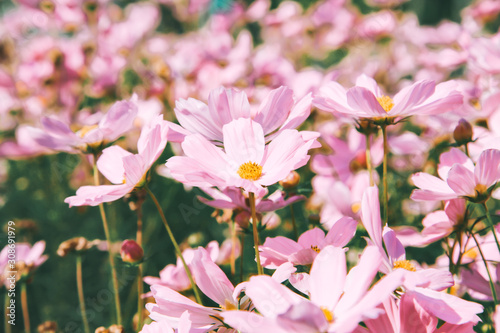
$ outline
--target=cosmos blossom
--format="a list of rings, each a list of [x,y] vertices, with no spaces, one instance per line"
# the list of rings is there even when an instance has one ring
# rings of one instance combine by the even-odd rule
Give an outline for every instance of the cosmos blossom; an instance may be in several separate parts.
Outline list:
[[[138,142],[138,154],[133,154],[118,146],[114,146],[104,149],[103,153],[97,162],[97,168],[113,185],[87,186],[83,186],[78,189],[75,196],[68,197],[64,201],[71,206],[79,206],[86,205],[95,206],[101,203],[114,201],[124,196],[135,188],[144,185],[146,180],[146,175],[151,166],[158,158],[165,148],[167,141],[167,135],[168,127],[160,114],[150,125],[144,127]]]
[[[462,105],[463,97],[456,89],[458,85],[453,81],[449,81],[436,85],[434,81],[422,80],[404,88],[392,97],[385,95],[373,79],[363,74],[357,78],[355,86],[347,90],[336,82],[332,81],[321,88],[319,94],[313,99],[313,104],[320,109],[331,112],[337,112],[349,116],[360,118],[385,119],[393,119],[397,117],[405,117],[413,115],[426,115],[443,113],[455,109]]]
[[[276,183],[285,178],[292,171],[306,164],[309,158],[308,150],[319,146],[316,140],[319,134],[314,132],[300,132],[290,129],[282,130],[267,146],[265,142],[264,129],[259,123],[248,118],[240,118],[223,126],[223,143],[224,149],[216,146],[203,136],[199,134],[194,134],[187,136],[182,144],[182,148],[186,156],[173,156],[165,163],[173,178],[189,186],[208,187],[216,186],[222,189],[230,186],[238,187],[262,197],[266,192],[265,187]]]
[[[269,92],[254,112],[251,107],[247,96],[245,92],[232,88],[227,89],[222,87],[212,90],[208,98],[208,105],[193,98],[177,100],[174,111],[181,126],[171,123],[171,141],[182,141],[183,137],[192,133],[198,133],[208,140],[220,142],[223,140],[223,127],[230,122],[239,118],[252,119],[261,125],[267,141],[281,131],[295,128],[303,122],[310,114],[312,97],[310,93],[295,103],[292,90],[283,86]]]
[[[464,198],[471,201],[478,202],[483,202],[488,199],[494,186],[500,179],[500,150],[492,149],[484,150],[481,154],[476,165],[463,152],[456,148],[452,148],[450,151],[445,153],[440,156],[440,163],[438,167],[439,178],[429,174],[421,172],[417,173],[412,176],[412,180],[418,188],[413,191],[411,198],[416,201],[437,200],[446,200],[458,198]]]

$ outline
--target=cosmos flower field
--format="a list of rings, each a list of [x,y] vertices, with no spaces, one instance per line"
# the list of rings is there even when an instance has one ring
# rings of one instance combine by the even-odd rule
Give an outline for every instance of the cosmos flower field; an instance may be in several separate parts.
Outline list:
[[[264,333],[500,332],[500,1],[335,0],[289,1],[269,0],[9,0],[0,2],[0,298],[3,309],[1,333],[234,332]]]

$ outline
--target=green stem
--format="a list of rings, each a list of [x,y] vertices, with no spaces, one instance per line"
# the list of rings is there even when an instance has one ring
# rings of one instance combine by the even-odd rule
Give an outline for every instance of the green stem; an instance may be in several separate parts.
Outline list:
[[[162,209],[157,199],[150,189],[146,186],[145,188],[153,201],[159,213],[163,223],[172,242],[174,246],[176,254],[178,255],[182,262],[187,275],[189,279],[192,286],[195,297],[198,303],[202,305],[201,296],[192,276],[190,269],[186,263],[179,246],[175,239],[164,214]]]
[[[371,156],[371,151],[370,134],[365,134],[366,140],[366,160],[367,170],[369,173],[370,186],[374,186],[373,173],[372,169]]]
[[[230,266],[231,273],[233,280],[235,277],[235,271],[236,251],[236,242],[237,238],[236,231],[236,224],[234,220],[233,220],[229,222],[229,226],[231,235],[231,245]]]
[[[492,222],[489,210],[486,204],[486,202],[485,202],[482,204],[485,211],[485,216],[486,214],[487,219],[486,219],[493,234],[497,247],[500,253],[500,245],[493,222]]]
[[[82,261],[81,254],[77,254],[76,261],[76,269],[77,287],[79,302],[85,333],[90,333],[89,325],[87,317],[85,302],[83,289],[82,268]]]
[[[4,324],[5,332],[7,333],[12,333],[11,326],[8,321],[7,313],[8,315],[10,310],[8,308],[10,304],[10,301],[9,292],[6,288],[5,297],[5,304],[4,311],[5,309],[4,316]]]
[[[114,258],[112,252],[112,244],[108,224],[104,208],[104,204],[100,203],[99,208],[105,234],[108,249],[108,253],[110,264],[112,276],[112,280],[114,293],[117,324],[122,326],[121,309],[121,305],[119,295],[119,288],[117,275],[115,263]],[[94,155],[94,163],[93,168],[94,178],[94,182],[96,186],[100,185],[98,172],[97,167],[97,157],[98,156]]]
[[[295,239],[297,241],[299,236],[295,218],[294,213],[293,204],[294,203],[290,204],[290,210],[292,223]]]
[[[259,275],[263,275],[263,269],[260,262],[260,255],[258,245],[259,247],[259,239],[257,225],[258,221],[257,220],[255,205],[255,196],[253,192],[249,192],[250,209],[251,207],[252,223],[253,230],[254,246],[258,273]]]
[[[29,313],[28,308],[27,297],[26,282],[22,282],[21,285],[21,302],[23,314],[24,328],[26,333],[31,333],[30,324]]]
[[[239,283],[243,282],[243,272],[244,264],[243,260],[244,254],[244,249],[245,235],[243,232],[240,237],[241,248],[240,257],[239,277]]]
[[[464,145],[465,154],[468,156],[469,156],[468,144],[466,142]]]
[[[471,230],[471,234],[475,241],[479,252],[484,264],[488,275],[490,288],[491,290],[495,305],[499,303],[498,302],[496,292],[491,275],[488,267],[487,262],[481,249],[479,243],[476,238],[473,232]]]
[[[142,328],[144,319],[143,316],[144,300],[142,299],[143,289],[143,263],[138,265],[138,286],[137,284],[138,290],[138,318],[137,331],[140,332]],[[141,203],[137,209],[137,227],[136,240],[138,245],[142,247],[142,205]]]
[[[387,174],[387,169],[388,145],[387,136],[386,125],[382,125],[381,128],[382,128],[383,140],[383,152],[384,150],[383,157],[383,203],[384,207],[383,212],[384,212],[383,217],[383,221],[384,225],[388,225],[388,197]]]

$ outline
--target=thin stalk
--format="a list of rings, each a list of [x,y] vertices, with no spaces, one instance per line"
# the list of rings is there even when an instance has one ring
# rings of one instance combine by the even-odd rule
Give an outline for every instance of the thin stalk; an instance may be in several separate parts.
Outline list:
[[[11,325],[9,323],[8,317],[6,316],[9,312],[9,310],[8,308],[10,304],[10,299],[8,290],[6,288],[5,297],[5,305],[4,310],[5,308],[4,319],[4,324],[5,332],[8,333],[12,333]]]
[[[382,128],[383,140],[383,151],[384,149],[383,157],[383,203],[384,207],[383,212],[384,212],[383,217],[383,221],[384,225],[388,225],[388,196],[387,173],[387,169],[388,145],[387,136],[386,125],[382,125],[381,128]]]
[[[143,289],[143,263],[138,264],[138,283],[137,287],[138,291],[138,318],[137,331],[140,332],[142,328],[144,319],[143,316],[144,300],[142,299]],[[136,240],[138,245],[142,247],[142,230],[143,226],[142,219],[142,204],[140,204],[137,209],[137,227]]]
[[[26,333],[31,333],[30,324],[29,313],[28,308],[27,297],[26,282],[22,282],[21,285],[21,303],[23,314],[24,328]]]
[[[195,283],[190,270],[186,263],[179,246],[175,239],[164,214],[162,209],[157,199],[150,189],[146,186],[145,188],[153,201],[159,213],[163,223],[172,242],[174,246],[176,254],[178,255],[182,262],[187,275],[189,279],[192,286],[195,297],[198,303],[202,305],[201,297],[198,289]]]
[[[493,298],[496,306],[498,303],[496,292],[492,279],[489,269],[487,265],[487,262],[481,249],[479,243],[476,238],[473,232],[471,232],[471,234],[475,241],[479,252],[480,254],[486,269],[488,275],[490,288],[492,293]]]
[[[231,235],[231,245],[230,264],[231,274],[234,279],[235,276],[235,271],[236,251],[236,241],[237,237],[236,232],[236,228],[235,221],[233,220],[229,222],[229,226]]]
[[[492,231],[497,247],[500,253],[500,244],[498,238],[496,234],[495,228],[493,222],[492,222],[489,210],[486,204],[486,202],[485,202],[482,204],[485,211],[485,216],[486,214],[487,219],[486,219]]]
[[[465,154],[468,156],[469,156],[468,144],[466,142],[464,145]]]
[[[80,309],[85,333],[90,333],[89,325],[87,317],[85,302],[83,290],[82,267],[82,261],[81,254],[77,254],[76,261],[76,271],[77,287]]]
[[[263,269],[260,262],[260,255],[258,245],[259,247],[259,239],[257,227],[257,219],[255,205],[255,196],[253,192],[249,192],[250,209],[251,207],[252,222],[253,232],[254,246],[258,273],[259,275],[263,275]]]
[[[290,204],[290,211],[292,223],[294,234],[295,240],[298,240],[298,231],[294,214],[293,204],[294,203]]]
[[[119,288],[117,275],[115,263],[114,258],[112,252],[112,246],[110,234],[107,220],[104,208],[104,204],[100,203],[99,208],[105,234],[108,250],[108,254],[111,268],[113,288],[115,301],[115,306],[117,322],[118,325],[122,325],[121,310],[121,305],[119,295]],[[98,186],[100,185],[98,172],[97,167],[97,157],[98,156],[94,155],[93,167],[94,181],[95,185]]]
[[[240,237],[241,249],[240,258],[239,277],[239,281],[240,283],[243,282],[243,272],[244,264],[243,260],[244,254],[244,249],[245,235],[243,232]]]
[[[370,134],[365,134],[366,142],[366,160],[367,170],[369,173],[370,186],[374,186],[374,182],[373,175],[371,159],[371,149]]]

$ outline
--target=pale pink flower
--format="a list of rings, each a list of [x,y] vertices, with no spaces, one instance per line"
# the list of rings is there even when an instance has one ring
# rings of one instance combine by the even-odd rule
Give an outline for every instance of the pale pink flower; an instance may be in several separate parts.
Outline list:
[[[70,129],[69,125],[51,117],[45,117],[40,121],[45,129],[30,128],[30,133],[33,139],[40,145],[54,150],[70,152],[76,152],[79,150],[86,152],[89,150],[96,149],[110,143],[117,139],[123,134],[132,128],[135,117],[137,113],[137,107],[135,103],[136,98],[135,96],[129,101],[120,101],[113,104],[107,113],[102,117],[98,123],[91,126],[86,126],[75,133]]]
[[[216,186],[223,189],[229,186],[240,187],[249,192],[254,192],[258,196],[262,196],[266,191],[264,187],[274,184],[283,179],[292,171],[306,164],[309,158],[308,149],[318,147],[316,140],[318,135],[313,132],[300,132],[290,129],[283,130],[266,146],[263,127],[257,122],[247,118],[241,118],[224,125],[222,142],[225,149],[216,146],[200,134],[187,135],[182,144],[182,148],[186,156],[175,156],[169,159],[166,164],[173,178],[189,186],[207,187]]]
[[[179,323],[179,319],[186,310],[189,314],[192,327],[210,331],[222,325],[220,314],[220,309],[212,307],[205,307],[197,303],[169,288],[165,286],[155,285],[150,287],[157,304],[147,304],[147,308],[150,312],[150,317],[154,320],[159,322],[164,321],[174,328],[178,328]],[[248,308],[249,304],[239,299],[240,290],[236,290],[222,270],[211,260],[210,256],[206,250],[200,247],[194,254],[193,258],[189,266],[193,274],[196,283],[203,293],[215,302],[223,309]]]
[[[241,118],[251,118],[261,126],[268,142],[270,134],[276,135],[286,129],[293,129],[302,123],[308,116],[310,112],[311,94],[306,95],[299,102],[294,102],[292,90],[286,87],[280,87],[269,92],[258,108],[255,114],[252,114],[251,109],[246,93],[233,88],[227,89],[221,87],[212,91],[208,98],[208,105],[202,102],[192,98],[185,100],[181,99],[176,102],[175,112],[177,119],[182,127],[172,125],[173,129],[185,135],[192,133],[198,133],[209,140],[219,142],[223,141],[223,127],[231,121]]]
[[[36,268],[42,264],[48,259],[48,255],[43,255],[45,248],[45,241],[38,241],[32,246],[26,243],[7,244],[0,253],[0,286],[9,282],[7,280],[16,270],[16,281],[23,277],[25,277],[33,272]],[[11,266],[12,263],[14,267]]]
[[[337,221],[332,227],[326,235],[321,229],[317,228],[312,229],[305,232],[300,236],[297,242],[283,236],[279,236],[272,238],[268,237],[262,246],[259,247],[262,266],[271,269],[275,269],[287,262],[291,262],[295,265],[310,265],[322,250],[322,249],[330,245],[338,247],[344,247],[352,238],[356,232],[357,222],[350,217],[344,217]]]
[[[471,201],[478,202],[482,202],[488,199],[491,193],[492,188],[500,178],[500,150],[490,149],[483,151],[480,156],[476,165],[461,151],[457,148],[453,148],[440,156],[440,162],[438,169],[439,178],[423,172],[417,173],[412,176],[412,181],[419,188],[414,190],[411,196],[412,200],[447,200],[457,198],[464,198]]]
[[[352,332],[359,322],[367,318],[375,318],[382,312],[375,307],[387,298],[391,297],[392,292],[402,284],[405,278],[405,270],[398,270],[385,277],[368,290],[376,274],[380,255],[377,249],[373,247],[367,247],[362,255],[358,264],[347,273],[345,253],[343,249],[332,246],[327,246],[319,254],[314,261],[311,269],[308,288],[309,300],[299,296],[270,277],[261,275],[252,277],[245,287],[245,293],[252,300],[253,304],[260,314],[246,311],[224,311],[222,315],[225,322],[243,332],[326,332]]]
[[[163,151],[167,142],[166,138],[168,129],[167,125],[160,114],[155,122],[151,123],[150,126],[145,126],[138,141],[138,154],[133,154],[118,146],[109,147],[103,150],[103,153],[97,162],[97,169],[114,185],[88,186],[79,187],[75,195],[64,199],[70,206],[79,206],[86,205],[95,206],[101,203],[114,201],[122,197],[136,188],[145,185],[147,172]]]
[[[392,98],[383,94],[382,90],[373,79],[365,75],[360,75],[356,81],[356,86],[347,90],[337,83],[333,81],[321,88],[319,94],[313,99],[313,104],[320,109],[331,112],[336,112],[356,118],[369,118],[388,121],[417,114],[421,115],[438,114],[450,111],[462,105],[463,96],[456,90],[457,84],[453,81],[449,81],[436,85],[434,81],[422,80],[404,88]]]

